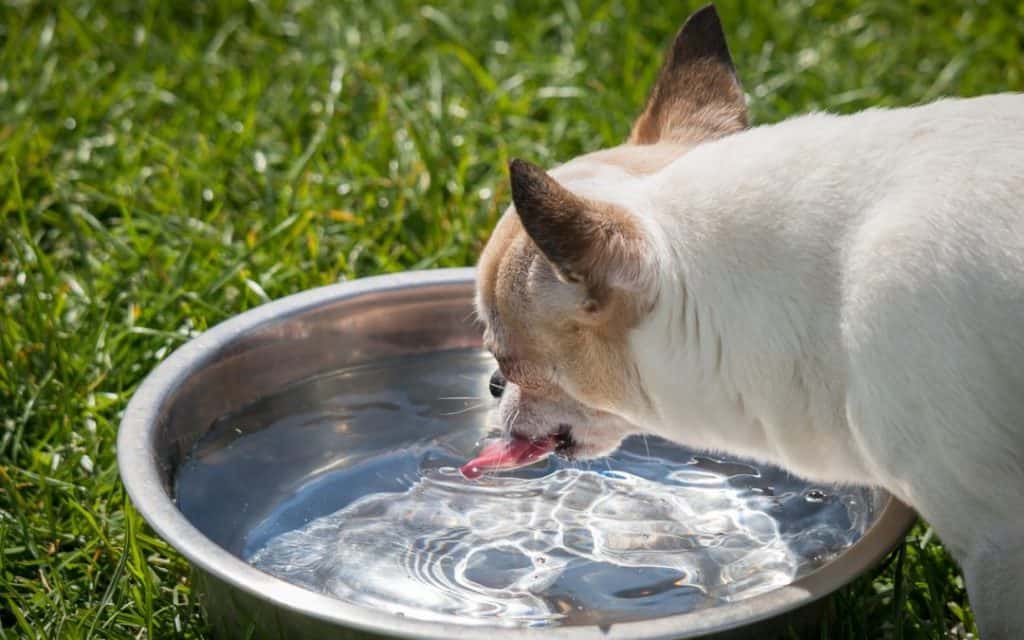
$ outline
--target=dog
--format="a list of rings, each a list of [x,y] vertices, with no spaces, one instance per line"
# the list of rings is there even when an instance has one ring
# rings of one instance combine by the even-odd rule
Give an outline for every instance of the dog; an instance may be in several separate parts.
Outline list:
[[[580,459],[606,455],[629,434],[648,433],[694,448],[745,456],[785,468],[812,481],[881,486],[924,516],[961,565],[983,639],[1010,639],[1024,634],[1024,95],[1003,94],[896,109],[871,109],[848,117],[817,113],[750,128],[744,95],[713,5],[692,14],[675,38],[643,110],[623,145],[574,158],[549,172],[520,159],[509,163],[512,203],[497,224],[478,261],[476,307],[484,327],[484,342],[500,366],[491,384],[501,396],[496,410],[508,437],[478,460],[477,470],[526,463],[552,451]]]

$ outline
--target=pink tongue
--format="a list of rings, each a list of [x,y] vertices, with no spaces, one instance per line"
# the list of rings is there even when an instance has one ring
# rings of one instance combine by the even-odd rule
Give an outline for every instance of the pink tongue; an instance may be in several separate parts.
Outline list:
[[[554,451],[556,443],[554,438],[548,438],[537,440],[530,440],[522,438],[495,440],[486,445],[477,457],[468,462],[460,468],[462,475],[468,479],[475,479],[482,475],[485,471],[514,469],[534,463],[546,457]]]

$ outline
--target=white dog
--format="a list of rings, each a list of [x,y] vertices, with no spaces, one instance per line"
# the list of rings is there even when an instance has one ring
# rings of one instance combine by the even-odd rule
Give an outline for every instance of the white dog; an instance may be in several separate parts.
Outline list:
[[[715,11],[709,6],[691,17],[676,38],[644,110],[625,145],[581,156],[547,173],[521,160],[510,163],[513,203],[496,228],[479,262],[478,309],[486,325],[485,340],[509,383],[498,408],[511,437],[473,462],[475,470],[526,463],[556,449],[567,456],[590,457],[610,453],[627,434],[644,431],[693,447],[742,455],[782,466],[811,480],[882,486],[923,514],[962,565],[983,639],[1019,638],[1024,631],[1024,95],[999,95],[844,116],[814,114],[748,130],[744,100]]]

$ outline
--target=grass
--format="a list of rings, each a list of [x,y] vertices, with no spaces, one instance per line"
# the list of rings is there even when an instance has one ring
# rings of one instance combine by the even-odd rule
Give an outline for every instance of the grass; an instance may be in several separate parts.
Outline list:
[[[119,416],[134,388],[156,363],[191,336],[248,307],[310,287],[381,272],[471,263],[508,197],[504,166],[511,155],[546,164],[623,140],[660,63],[661,50],[694,4],[590,1],[441,3],[274,0],[180,2],[0,0],[0,638],[203,638],[204,633],[184,562],[146,527],[127,501],[117,476],[114,445]],[[1023,5],[1016,2],[766,2],[723,0],[719,5],[756,122],[768,122],[811,109],[850,111],[874,105],[910,104],[942,96],[1022,89]],[[836,599],[836,621],[826,638],[936,638],[962,635],[972,624],[958,572],[937,541],[920,525],[888,566],[846,588]]]

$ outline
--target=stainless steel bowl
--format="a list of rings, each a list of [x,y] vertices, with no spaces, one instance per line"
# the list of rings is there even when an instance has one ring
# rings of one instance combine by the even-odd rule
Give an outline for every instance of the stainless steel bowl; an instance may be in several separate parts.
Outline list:
[[[746,600],[701,611],[603,627],[573,626],[522,629],[461,626],[416,620],[356,606],[302,589],[258,570],[208,539],[177,508],[173,493],[175,472],[195,443],[216,419],[296,381],[352,364],[392,356],[480,345],[478,329],[470,323],[474,273],[470,268],[413,272],[364,279],[303,292],[252,310],[216,326],[178,349],[150,374],[130,401],[119,431],[118,454],[121,475],[133,503],[155,531],[192,563],[201,600],[212,629],[221,637],[326,639],[355,637],[478,638],[501,640],[541,637],[553,640],[726,637],[770,637],[774,631],[817,625],[825,611],[825,597],[878,563],[903,537],[915,518],[912,510],[887,496],[875,523],[858,542],[829,564],[785,587]]]

